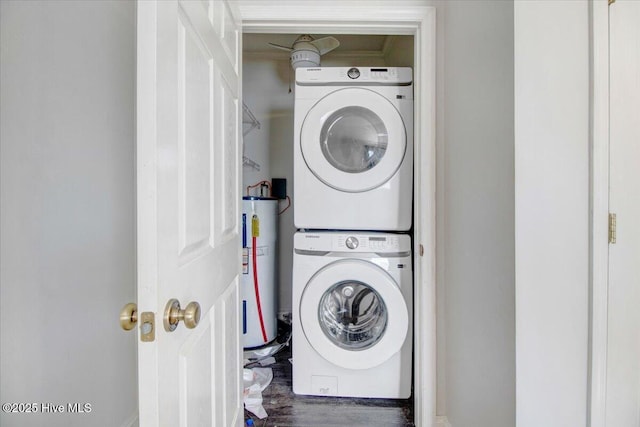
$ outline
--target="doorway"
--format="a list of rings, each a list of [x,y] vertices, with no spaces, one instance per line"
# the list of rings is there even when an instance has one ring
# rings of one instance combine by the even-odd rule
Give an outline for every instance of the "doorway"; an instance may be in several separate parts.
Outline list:
[[[423,6],[408,6],[400,9],[393,1],[368,9],[342,3],[335,7],[330,7],[326,4],[303,5],[296,2],[288,2],[285,14],[281,2],[243,2],[239,6],[243,23],[243,34],[304,34],[359,35],[376,34],[411,37],[413,41],[414,79],[414,121],[416,125],[414,137],[414,264],[414,282],[415,286],[414,305],[422,307],[414,316],[414,330],[421,332],[414,335],[414,401],[420,403],[415,406],[415,422],[419,425],[431,425],[435,417],[435,129],[424,129],[419,123],[435,122],[435,61],[429,60],[435,57],[435,8]]]

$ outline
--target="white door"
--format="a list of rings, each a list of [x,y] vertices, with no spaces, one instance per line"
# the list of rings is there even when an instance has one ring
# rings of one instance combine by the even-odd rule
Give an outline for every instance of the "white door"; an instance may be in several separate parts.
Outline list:
[[[618,0],[610,6],[610,201],[610,212],[616,213],[617,225],[616,243],[609,246],[608,331],[606,405],[606,426],[640,426],[640,1]]]
[[[138,244],[139,402],[140,426],[229,426],[242,424],[240,319],[239,302],[239,275],[241,264],[238,220],[240,198],[239,161],[240,63],[241,36],[238,15],[226,1],[145,0],[137,2],[137,190]],[[170,333],[164,325],[165,307],[171,299],[177,299],[184,310],[191,301],[199,303],[200,321],[194,329],[188,329],[184,320]],[[193,321],[198,315],[194,309],[190,314]],[[156,327],[148,334],[151,322]]]

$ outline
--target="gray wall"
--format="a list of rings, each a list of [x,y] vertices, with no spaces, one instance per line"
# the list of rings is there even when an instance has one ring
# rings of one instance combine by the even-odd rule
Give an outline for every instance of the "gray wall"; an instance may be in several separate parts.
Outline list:
[[[445,350],[438,341],[439,356],[445,358],[446,407],[438,406],[439,413],[446,414],[453,427],[513,427],[515,423],[515,331],[514,234],[514,136],[513,3],[501,1],[450,1],[438,9],[438,22],[444,33],[438,42],[444,57],[444,70],[439,66],[439,86],[445,88],[437,106],[442,115],[438,123],[443,133],[438,139],[438,244],[439,308],[445,310],[438,318],[442,321]]]
[[[0,35],[1,207],[0,278],[1,348],[0,402],[91,403],[90,414],[0,414],[0,425],[5,426],[125,426],[136,422],[137,405],[135,333],[121,331],[118,322],[119,311],[126,302],[135,301],[135,173],[134,164],[135,48],[135,6],[133,2],[0,1]]]
[[[516,228],[517,390],[518,398],[517,427],[587,426],[587,413],[589,334],[589,162],[589,119],[590,63],[589,4],[587,0],[516,2],[515,9],[515,141],[516,187],[515,212]]]

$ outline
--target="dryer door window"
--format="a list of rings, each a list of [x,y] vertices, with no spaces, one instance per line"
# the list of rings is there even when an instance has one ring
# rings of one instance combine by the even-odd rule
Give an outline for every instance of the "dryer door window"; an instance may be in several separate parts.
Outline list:
[[[320,132],[320,143],[322,152],[327,161],[334,167],[341,171],[349,173],[361,173],[373,168],[380,162],[386,152],[388,141],[388,133],[383,121],[372,111],[366,108],[358,106],[349,106],[337,110],[326,119]]]
[[[376,344],[384,334],[387,323],[387,309],[383,299],[372,287],[359,281],[352,281],[339,282],[324,293],[320,301],[318,309],[318,320],[325,335],[339,347],[349,350],[360,350],[369,348]]]
[[[305,337],[317,353],[333,364],[349,369],[369,369],[384,363],[401,349],[407,338],[409,327],[409,310],[403,294],[395,280],[382,268],[368,261],[357,259],[344,259],[327,264],[314,275],[306,285],[301,297],[298,314]]]
[[[300,148],[305,162],[310,171],[322,182],[335,189],[347,192],[361,192],[368,191],[383,185],[396,174],[404,159],[408,143],[406,129],[400,113],[390,101],[381,95],[371,90],[362,88],[344,88],[331,93],[318,101],[309,111],[304,119],[300,133]]]

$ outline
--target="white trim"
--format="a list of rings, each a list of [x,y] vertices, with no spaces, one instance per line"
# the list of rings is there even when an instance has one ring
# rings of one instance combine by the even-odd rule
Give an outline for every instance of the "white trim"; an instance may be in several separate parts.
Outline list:
[[[138,427],[139,425],[138,410],[136,407],[136,409],[121,425],[121,427]]]
[[[157,229],[158,225],[157,210],[157,155],[155,143],[157,122],[157,60],[156,42],[158,11],[158,3],[149,1],[136,1],[136,155],[136,207],[137,221],[136,225],[137,277],[137,295],[138,313],[155,312],[156,308],[153,302],[158,300],[157,290],[158,276],[158,260],[153,250],[148,249],[157,247]],[[139,341],[137,346],[138,392],[138,416],[150,425],[160,425],[159,403],[159,388],[157,375],[158,355],[155,345],[142,345]],[[144,400],[141,391],[143,384],[145,388]]]
[[[391,2],[378,4],[374,7],[363,8],[361,1],[333,0],[283,0],[279,1],[257,0],[237,0],[242,18],[244,32],[255,33],[291,33],[314,34],[318,33],[345,34],[353,34],[416,35],[416,29],[424,19],[425,10],[429,8],[421,0]]]
[[[420,19],[420,25],[416,32],[414,46],[414,167],[414,299],[414,307],[421,307],[414,311],[414,402],[418,402],[414,407],[415,426],[428,426],[434,423],[436,403],[436,130],[436,126],[424,127],[423,123],[436,123],[436,15],[436,8],[426,8],[420,15],[417,10],[412,12]],[[420,247],[424,247],[424,256],[420,256]]]
[[[414,239],[415,283],[414,306],[421,308],[414,313],[414,402],[419,402],[414,409],[416,426],[433,426],[435,422],[436,380],[436,335],[435,322],[436,286],[435,239],[436,235],[435,212],[436,193],[435,174],[435,126],[424,128],[421,123],[435,123],[435,70],[436,44],[435,7],[425,6],[422,0],[384,2],[372,7],[363,8],[360,1],[332,0],[319,1],[281,0],[277,1],[253,0],[238,0],[243,23],[243,32],[260,33],[378,34],[402,34],[414,36],[414,115],[415,119],[414,144],[415,175],[414,180]],[[424,247],[424,256],[419,255],[419,246]]]
[[[605,427],[606,403],[606,390],[608,315],[608,249],[609,173],[609,27],[608,19],[609,9],[607,0],[594,0],[590,2],[591,10],[591,77],[592,81],[591,106],[591,227],[590,245],[591,267],[590,275],[591,289],[589,392],[588,427]]]
[[[448,420],[446,416],[437,416],[435,420],[435,422],[434,427],[452,427],[451,423]]]

